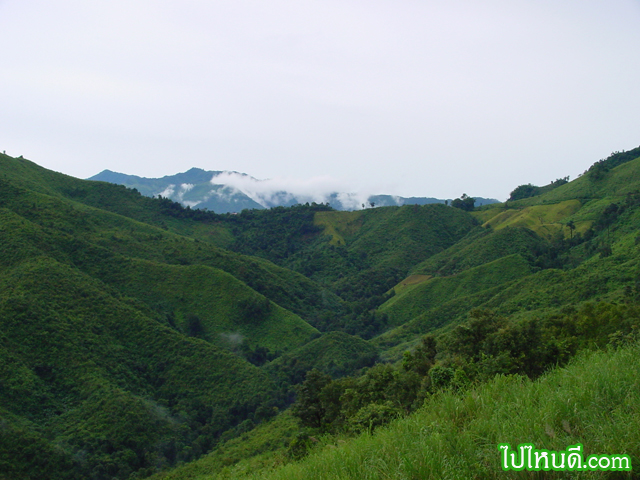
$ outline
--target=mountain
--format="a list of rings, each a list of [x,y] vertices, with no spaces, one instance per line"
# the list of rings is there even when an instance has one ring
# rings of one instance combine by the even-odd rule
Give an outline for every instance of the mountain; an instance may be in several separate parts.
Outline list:
[[[208,171],[197,168],[192,168],[186,172],[160,178],[147,178],[105,170],[89,179],[123,185],[137,190],[145,196],[161,196],[171,199],[191,208],[205,209],[218,213],[236,213],[246,209],[260,209],[308,203],[326,203],[338,210],[353,210],[373,206],[424,205],[434,203],[445,203],[445,200],[426,197],[403,197],[387,195],[378,195],[364,196],[353,193],[340,192],[300,193],[294,194],[274,185],[269,181],[262,181],[248,175],[236,172]],[[477,206],[498,202],[497,200],[475,197]]]
[[[193,459],[210,449],[225,431],[274,413],[274,408],[286,406],[286,383],[281,385],[259,365],[268,358],[275,358],[319,337],[319,332],[299,316],[339,304],[339,298],[304,277],[260,259],[242,256],[170,231],[177,219],[162,212],[163,203],[114,185],[80,180],[43,169],[29,161],[1,155],[0,160],[0,426],[0,478],[125,478]],[[350,348],[348,335],[340,344]],[[184,219],[180,228],[188,227],[190,219]],[[106,209],[92,206],[104,201]],[[134,219],[146,217],[150,224]]]
[[[409,448],[414,445],[429,453],[429,469],[457,478],[447,452],[456,452],[461,477],[491,478],[490,454],[500,442],[535,443],[538,448],[560,451],[579,443],[590,453],[627,454],[637,469],[640,458],[634,415],[637,409],[637,345],[640,323],[640,148],[601,160],[576,180],[516,187],[512,200],[470,209],[465,203],[408,205],[338,211],[323,203],[244,210],[236,215],[213,213],[108,182],[80,180],[44,169],[25,159],[0,155],[0,478],[74,479],[185,478],[288,478],[275,467],[299,468],[289,478],[330,476],[331,467],[372,461],[366,452],[397,452],[398,463],[380,464],[380,478],[395,475],[422,478],[427,470]],[[516,426],[507,421],[522,404],[535,415],[544,397],[543,424],[530,416]],[[198,182],[198,170],[175,181]],[[360,478],[362,473],[354,467],[350,478]]]
[[[1,425],[0,472],[9,478],[122,478],[140,476],[197,458],[225,438],[233,438],[289,405],[292,385],[303,380],[306,371],[315,368],[333,375],[349,375],[378,361],[378,348],[351,334],[367,328],[357,326],[372,285],[367,284],[371,275],[381,278],[395,268],[404,273],[411,265],[459,239],[474,222],[468,214],[439,205],[414,206],[422,213],[414,217],[407,206],[351,212],[335,212],[328,206],[317,205],[245,211],[233,216],[188,209],[166,198],[151,198],[119,185],[77,179],[44,169],[25,159],[1,155],[0,160],[0,378]],[[341,298],[332,284],[333,274],[314,280],[287,266],[290,255],[294,265],[305,261],[294,255],[309,248],[332,254],[333,247],[316,218],[321,213],[342,213],[360,218],[359,244],[347,254],[367,269],[351,284],[357,290]],[[379,242],[375,238],[399,222],[407,223],[407,230],[391,242],[406,245],[405,253],[384,254],[392,238],[383,241],[369,261],[365,252]],[[354,324],[343,332],[332,327],[349,320]],[[346,261],[350,275],[359,271]],[[416,251],[417,241],[426,243]]]

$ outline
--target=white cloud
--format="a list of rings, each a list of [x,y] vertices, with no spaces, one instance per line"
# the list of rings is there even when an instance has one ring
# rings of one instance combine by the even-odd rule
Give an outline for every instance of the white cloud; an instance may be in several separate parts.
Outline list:
[[[224,172],[213,176],[211,183],[215,185],[222,185],[243,193],[262,206],[267,207],[275,203],[283,203],[294,199],[299,203],[313,202],[320,203],[329,202],[332,194],[337,194],[337,199],[346,207],[350,209],[360,208],[361,204],[366,202],[373,191],[354,191],[354,185],[347,181],[329,176],[322,176],[305,179],[286,177],[277,177],[265,180],[261,180],[234,172]]]
[[[171,198],[175,191],[175,186],[176,185],[170,184],[161,192],[156,195],[156,196],[160,196],[166,198]]]
[[[395,201],[398,206],[402,206],[404,203],[404,199],[398,196],[392,196],[393,200]]]

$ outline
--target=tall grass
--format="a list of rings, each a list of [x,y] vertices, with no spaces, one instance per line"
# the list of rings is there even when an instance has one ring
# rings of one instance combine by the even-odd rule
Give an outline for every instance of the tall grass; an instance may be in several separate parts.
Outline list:
[[[342,445],[325,445],[302,461],[268,472],[257,472],[251,478],[279,479],[385,479],[580,478],[635,478],[632,471],[612,477],[612,472],[505,472],[500,469],[498,443],[508,442],[514,448],[520,443],[535,443],[535,448],[562,451],[569,445],[582,443],[584,458],[592,454],[626,454],[631,457],[634,469],[640,468],[640,348],[636,345],[613,352],[599,352],[579,355],[568,367],[556,369],[534,382],[520,377],[498,376],[492,381],[461,394],[446,392],[428,400],[422,410],[370,435],[362,435]]]

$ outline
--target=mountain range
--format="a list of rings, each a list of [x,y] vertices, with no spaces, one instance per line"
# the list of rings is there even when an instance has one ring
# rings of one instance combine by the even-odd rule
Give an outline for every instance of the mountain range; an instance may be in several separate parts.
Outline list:
[[[593,163],[581,177],[540,186],[515,186],[511,200],[469,209],[464,203],[408,205],[340,211],[324,203],[242,210],[236,215],[218,214],[110,182],[82,180],[48,170],[26,159],[0,155],[0,479],[204,479],[280,478],[520,478],[500,468],[498,444],[536,444],[536,448],[565,453],[567,446],[582,445],[584,454],[626,455],[635,470],[640,467],[640,346],[640,147]],[[586,472],[594,478],[609,478],[609,472]]]
[[[327,203],[336,210],[354,210],[374,206],[424,205],[434,203],[445,203],[446,200],[428,197],[404,197],[389,195],[372,195],[349,192],[337,192],[324,189],[320,191],[310,188],[298,193],[287,191],[286,186],[276,185],[270,180],[260,180],[243,173],[223,171],[207,171],[197,168],[192,168],[185,172],[159,178],[147,178],[105,170],[88,179],[123,185],[137,190],[145,196],[160,196],[171,199],[191,208],[205,209],[218,213],[236,213],[246,209],[260,209],[308,203]],[[499,202],[498,200],[479,197],[474,197],[478,206]]]

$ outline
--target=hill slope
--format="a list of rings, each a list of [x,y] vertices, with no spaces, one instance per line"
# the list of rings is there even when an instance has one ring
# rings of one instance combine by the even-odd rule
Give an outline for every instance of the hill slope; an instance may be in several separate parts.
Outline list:
[[[124,477],[138,469],[155,468],[157,464],[169,465],[180,459],[188,460],[209,449],[218,435],[240,421],[273,395],[273,385],[265,374],[242,359],[202,340],[189,338],[158,322],[150,310],[73,268],[46,257],[24,260],[11,268],[4,268],[0,277],[0,316],[2,320],[1,393],[3,409],[11,414],[2,418],[11,431],[3,433],[0,449],[4,455],[14,451],[11,468],[3,471],[11,478],[79,478],[115,476]],[[66,467],[58,471],[32,464],[27,449],[32,443],[33,437]]]
[[[501,469],[499,444],[508,443],[513,451],[522,443],[533,443],[536,449],[561,452],[573,445],[580,444],[583,462],[590,455],[627,455],[634,471],[640,461],[639,415],[640,393],[636,379],[640,372],[640,349],[636,346],[614,352],[583,355],[566,369],[557,369],[535,382],[517,377],[500,376],[486,384],[463,393],[447,392],[429,399],[418,412],[370,435],[363,435],[346,442],[320,444],[310,456],[301,462],[253,473],[245,471],[243,463],[234,468],[227,468],[218,478],[301,479],[418,479],[523,478],[531,472],[506,472]],[[576,472],[577,478],[609,478],[614,472]],[[544,478],[567,478],[565,472],[544,472]],[[189,478],[203,480],[214,477],[207,475],[183,477],[178,473],[170,479]],[[619,472],[621,478],[626,478],[627,473]]]
[[[26,160],[0,156],[0,471],[9,478],[137,478],[189,461],[212,449],[216,473],[241,458],[244,450],[264,454],[257,463],[287,462],[306,451],[315,433],[296,435],[290,414],[276,415],[313,383],[291,388],[306,377],[328,387],[319,400],[326,408],[316,426],[320,434],[344,435],[372,428],[414,410],[426,398],[429,408],[416,416],[422,424],[450,416],[449,406],[481,412],[470,424],[451,413],[454,422],[417,443],[449,453],[451,442],[432,444],[431,439],[453,431],[461,438],[477,439],[476,422],[496,432],[482,444],[468,443],[454,470],[440,457],[429,456],[429,469],[411,460],[414,475],[439,474],[491,475],[486,452],[506,430],[492,422],[507,422],[503,417],[486,416],[482,404],[499,405],[507,390],[535,398],[536,385],[509,377],[456,395],[440,391],[447,385],[464,390],[499,373],[537,375],[585,348],[620,345],[634,338],[640,294],[640,158],[626,151],[597,163],[583,177],[533,196],[468,212],[442,205],[407,206],[340,212],[318,204],[222,215],[186,208],[171,200],[146,197],[118,185],[78,180],[43,169]],[[551,435],[530,437],[556,448],[560,429],[599,448],[598,439],[587,433],[598,415],[583,404],[562,422],[550,405]],[[348,452],[343,465],[367,461],[366,448],[385,449],[404,441],[394,434],[375,445],[367,435],[333,452]],[[601,382],[591,390],[610,395],[605,404],[620,404],[611,387],[625,384],[627,394],[633,390],[626,377],[615,377],[617,383]],[[380,475],[405,474],[394,455],[384,456]],[[612,413],[597,427],[602,431],[620,428]],[[310,458],[307,464],[330,477],[334,471]],[[572,384],[559,373],[551,374],[549,385]],[[232,479],[249,464],[225,469]],[[280,457],[269,457],[268,450],[281,449]],[[380,358],[401,362],[374,365]],[[615,445],[638,454],[624,442]],[[408,448],[402,458],[413,458]]]
[[[153,201],[119,187],[78,180],[41,169],[25,160],[2,157],[0,163],[0,325],[2,336],[0,359],[0,398],[3,434],[0,443],[0,458],[11,458],[11,465],[1,472],[11,478],[125,478],[134,473],[144,475],[179,462],[194,459],[211,448],[227,430],[245,422],[253,423],[273,414],[273,407],[286,405],[286,385],[276,385],[268,373],[251,364],[257,351],[276,356],[318,337],[318,332],[302,319],[254,290],[248,284],[301,311],[314,310],[314,294],[320,305],[332,295],[304,277],[260,259],[245,257],[91,205],[100,196],[110,197],[109,205],[163,219],[162,210],[136,210],[137,202]],[[40,462],[31,461],[34,449],[41,452]],[[217,267],[236,273],[243,281]]]
[[[464,320],[471,309],[480,307],[493,309],[502,314],[527,316],[542,315],[565,306],[596,299],[628,299],[635,287],[631,281],[639,275],[637,232],[640,227],[640,158],[633,158],[639,151],[624,154],[624,162],[619,161],[617,153],[606,161],[615,164],[597,179],[590,173],[541,195],[503,204],[489,206],[473,213],[483,224],[456,244],[415,266],[410,276],[394,287],[396,295],[381,307],[398,327],[379,336],[374,343],[385,348],[394,347],[392,358],[396,358],[418,335],[445,326],[451,326]],[[504,261],[515,253],[527,262],[528,268],[502,282],[501,277],[510,273],[508,268],[491,271],[488,267],[500,259]],[[487,268],[487,275],[465,283],[464,277]],[[434,289],[436,285],[442,285],[441,290]]]

